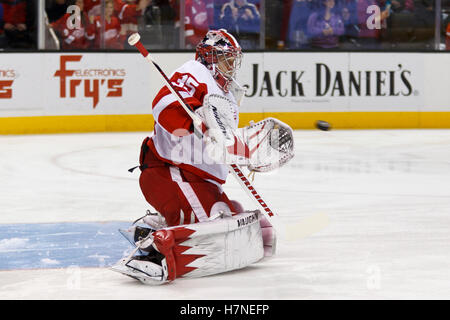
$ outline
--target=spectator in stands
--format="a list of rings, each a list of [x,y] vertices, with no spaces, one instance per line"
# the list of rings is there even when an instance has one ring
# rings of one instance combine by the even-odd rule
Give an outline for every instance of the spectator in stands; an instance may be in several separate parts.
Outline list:
[[[100,16],[101,14],[101,1],[103,0],[84,0],[84,11],[87,13],[89,17],[93,17]]]
[[[333,12],[335,5],[335,0],[321,0],[318,9],[310,15],[307,25],[308,33],[311,38],[311,45],[312,47],[329,49],[339,47],[339,36],[344,35],[344,25],[340,15]]]
[[[416,27],[421,28],[428,28],[434,30],[434,22],[435,18],[434,5],[434,0],[415,0],[415,18],[416,24],[415,22]]]
[[[241,46],[246,49],[252,49],[257,47],[259,38],[260,28],[260,15],[256,5],[245,0],[232,0],[224,4],[221,10],[220,21],[220,27],[225,29],[234,34],[239,38]]]
[[[27,0],[3,0],[4,22],[4,26],[3,26],[8,45],[9,47],[14,48],[30,48],[32,43],[27,25]]]
[[[391,47],[397,47],[406,44],[409,48],[411,39],[413,39],[414,25],[414,4],[413,0],[391,0],[386,2],[385,7],[390,8],[390,12],[386,20],[386,29],[382,29],[382,36],[383,40],[389,40]]]
[[[216,0],[214,0],[185,0],[185,19],[184,23],[185,39],[185,48],[194,48],[204,36],[209,29],[215,28],[214,20]],[[175,34],[178,35],[180,26],[180,6],[178,1],[174,0],[169,0],[175,14]]]
[[[385,6],[385,0],[358,0],[357,6],[358,22],[359,33],[358,38],[358,42],[362,48],[369,49],[375,49],[379,48],[380,44],[381,27],[386,24],[385,20],[389,17],[389,8]],[[372,20],[374,15],[372,12],[368,13],[367,11],[367,7],[377,5],[380,9],[380,15],[375,19],[379,19],[380,23],[380,28],[374,28],[367,22]]]
[[[307,25],[309,16],[313,11],[313,0],[295,0],[292,5],[289,21],[288,46],[290,49],[309,48],[310,40],[308,36]]]
[[[228,2],[231,0],[214,0],[213,7],[213,24],[211,27],[211,29],[218,29],[223,28],[225,27],[221,27],[221,19],[220,19],[222,7]]]
[[[46,7],[46,11],[49,21],[49,23],[52,23],[56,21],[62,17],[63,15],[67,13],[67,11],[68,5],[66,0],[52,0],[47,3]]]
[[[117,15],[127,37],[132,34],[138,32],[138,18],[144,14],[146,8],[150,4],[151,0],[123,0],[125,1],[115,0],[115,8],[118,13]]]
[[[342,0],[337,7],[337,11],[341,16],[344,26],[344,34],[340,38],[341,48],[352,49],[360,47],[358,41],[359,30],[358,23],[357,4],[358,0]]]
[[[280,50],[285,49],[289,42],[288,39],[289,19],[284,19],[281,17],[290,17],[292,4],[290,0],[274,0],[270,1],[265,1],[265,18],[264,22],[265,36],[265,45],[266,49],[278,49]]]
[[[413,12],[414,10],[414,1],[412,0],[391,0],[391,9],[393,13],[409,12]]]
[[[51,24],[52,26],[59,35],[61,39],[61,46],[63,50],[80,49],[86,49],[90,48],[95,37],[95,26],[89,19],[87,14],[84,10],[84,4],[83,0],[76,0],[74,4],[80,8],[80,15],[77,17],[73,17],[71,13],[67,13],[57,21]]]
[[[116,16],[120,12],[121,8],[124,3],[125,0],[114,0],[114,9]]]
[[[104,13],[105,22],[104,29],[102,26],[102,21],[101,16],[97,16],[94,18],[95,32],[95,48],[110,49],[123,49],[126,38],[126,32],[125,28],[122,28],[119,20],[114,14],[114,4],[113,0],[106,0],[105,5],[105,15]],[[103,37],[102,34],[102,29],[103,29]]]
[[[146,9],[144,13],[144,18],[145,30],[144,35],[145,41],[152,47],[166,49],[174,49],[178,47],[179,41],[179,29],[176,33],[175,27],[176,15],[176,11],[171,0],[152,0],[150,4]]]
[[[213,0],[185,0],[185,24],[186,46],[188,48],[194,48],[204,37],[207,32],[213,24],[214,13]]]
[[[176,16],[175,11],[172,4],[170,0],[152,0],[145,10],[144,15],[145,25],[154,25],[158,23],[158,21],[162,25],[170,25],[173,29]]]

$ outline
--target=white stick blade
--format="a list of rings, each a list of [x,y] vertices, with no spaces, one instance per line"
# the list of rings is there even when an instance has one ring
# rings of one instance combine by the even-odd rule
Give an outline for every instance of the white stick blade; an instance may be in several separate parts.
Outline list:
[[[330,223],[330,219],[328,215],[323,213],[319,213],[312,216],[302,219],[300,222],[288,224],[286,227],[286,236],[285,240],[290,241],[295,241],[312,235],[326,228]]]

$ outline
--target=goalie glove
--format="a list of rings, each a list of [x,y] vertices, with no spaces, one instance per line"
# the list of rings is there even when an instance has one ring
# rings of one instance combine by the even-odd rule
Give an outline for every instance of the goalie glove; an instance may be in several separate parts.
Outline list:
[[[274,118],[267,118],[256,123],[251,123],[250,125],[239,130],[249,150],[249,155],[247,164],[250,171],[263,172],[267,172],[285,165],[288,161],[294,157],[294,146],[293,131],[290,126]]]
[[[294,148],[293,131],[288,125],[274,118],[268,118],[241,129],[237,129],[238,119],[237,111],[233,106],[232,102],[225,97],[220,95],[212,94],[205,97],[203,106],[195,111],[202,120],[208,129],[205,134],[206,140],[206,151],[211,158],[218,163],[230,163],[247,166],[249,170],[259,172],[265,172],[273,170],[286,164],[294,155]]]

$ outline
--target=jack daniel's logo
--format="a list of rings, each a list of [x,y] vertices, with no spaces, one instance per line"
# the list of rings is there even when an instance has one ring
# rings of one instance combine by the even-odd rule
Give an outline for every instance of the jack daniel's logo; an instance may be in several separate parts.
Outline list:
[[[252,64],[252,80],[251,85],[246,84],[247,91],[245,96],[250,97],[258,96],[259,97],[303,97],[313,95],[317,97],[329,96],[334,97],[357,96],[378,97],[389,96],[393,97],[398,96],[409,96],[413,94],[413,87],[411,83],[411,71],[406,69],[399,63],[395,70],[354,70],[346,71],[334,70],[324,63],[316,63],[314,77],[312,80],[310,75],[305,71],[297,70],[264,71],[260,75],[259,64]]]

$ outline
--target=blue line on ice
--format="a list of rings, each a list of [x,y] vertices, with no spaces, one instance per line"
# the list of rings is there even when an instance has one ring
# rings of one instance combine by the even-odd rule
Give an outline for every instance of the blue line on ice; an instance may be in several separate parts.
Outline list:
[[[0,225],[0,270],[55,268],[63,268],[71,266],[88,267],[107,267],[113,264],[131,250],[131,245],[119,234],[118,229],[130,226],[128,222],[83,222],[79,223],[57,223],[35,224],[8,224]]]

